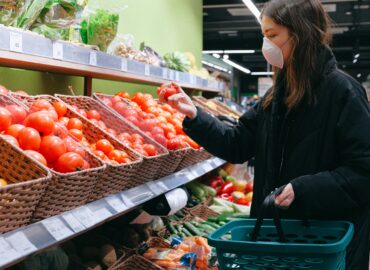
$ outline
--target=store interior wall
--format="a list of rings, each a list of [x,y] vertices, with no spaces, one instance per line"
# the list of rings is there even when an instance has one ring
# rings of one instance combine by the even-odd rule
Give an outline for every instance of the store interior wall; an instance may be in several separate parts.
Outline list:
[[[203,32],[202,7],[203,1],[199,0],[99,0],[90,0],[89,5],[100,5],[107,8],[117,8],[119,5],[127,7],[121,12],[118,32],[123,34],[130,33],[134,35],[137,49],[142,41],[143,42],[157,51],[162,55],[168,52],[179,51],[183,52],[188,51],[194,54],[197,60],[197,65],[201,66]],[[70,94],[67,87],[71,85],[77,94],[83,94],[83,78],[73,76],[69,76],[7,68],[0,68],[0,84],[4,85],[12,90],[24,90],[31,94],[51,94],[55,93]],[[114,93],[118,91],[128,91],[130,94],[138,91],[144,92],[155,93],[156,87],[150,86],[94,79],[93,82],[93,91],[109,93]]]

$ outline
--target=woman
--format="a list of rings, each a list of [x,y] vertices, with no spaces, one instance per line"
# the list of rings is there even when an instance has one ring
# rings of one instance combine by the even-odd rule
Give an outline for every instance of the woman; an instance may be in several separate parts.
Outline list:
[[[277,206],[289,209],[280,212],[283,217],[299,218],[303,216],[314,219],[347,219],[355,224],[355,235],[347,251],[347,269],[368,269],[369,235],[369,220],[368,215],[370,195],[370,112],[364,89],[354,79],[337,69],[335,57],[328,46],[330,41],[330,21],[319,0],[272,0],[266,4],[261,16],[264,39],[262,51],[267,61],[274,66],[276,76],[274,85],[258,104],[240,117],[238,125],[229,127],[194,106],[189,97],[182,92],[170,97],[166,102],[186,115],[183,125],[186,133],[211,153],[233,163],[242,163],[255,156],[255,171],[254,194],[251,215],[255,217],[264,198],[275,188],[286,185],[282,193],[274,199]],[[159,93],[163,102],[163,93]]]

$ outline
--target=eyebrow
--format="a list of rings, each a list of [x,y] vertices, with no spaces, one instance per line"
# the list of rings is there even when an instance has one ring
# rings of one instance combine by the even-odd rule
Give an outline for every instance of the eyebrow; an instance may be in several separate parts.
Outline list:
[[[265,33],[266,33],[272,30],[274,30],[272,27],[271,28],[267,28],[263,33],[263,31],[261,31],[262,33],[263,35],[265,31]]]

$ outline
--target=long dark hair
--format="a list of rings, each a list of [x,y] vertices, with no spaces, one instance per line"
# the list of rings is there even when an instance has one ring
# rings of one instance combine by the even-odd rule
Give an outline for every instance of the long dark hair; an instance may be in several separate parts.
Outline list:
[[[265,6],[261,14],[261,18],[264,16],[270,17],[275,23],[287,27],[293,44],[292,49],[292,53],[286,64],[283,71],[287,88],[285,103],[288,109],[292,109],[301,104],[304,99],[309,103],[313,103],[315,99],[312,87],[312,76],[315,70],[319,52],[322,47],[330,44],[332,36],[330,32],[331,21],[328,15],[324,10],[320,0],[270,0]],[[272,89],[265,97],[263,101],[263,108],[266,109],[271,105],[274,92]],[[280,72],[278,69],[275,74]]]

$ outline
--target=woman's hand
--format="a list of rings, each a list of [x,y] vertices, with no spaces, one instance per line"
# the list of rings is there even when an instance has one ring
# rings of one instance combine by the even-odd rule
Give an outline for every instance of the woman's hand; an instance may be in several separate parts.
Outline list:
[[[292,185],[289,183],[290,184],[286,185],[281,194],[276,197],[275,200],[275,204],[280,207],[283,208],[289,208],[289,207],[292,203],[294,201],[295,197],[294,191]]]
[[[158,95],[159,96],[159,100],[160,102],[167,103],[171,106],[191,119],[195,118],[197,115],[197,110],[195,106],[189,96],[185,94],[183,90],[178,85],[178,88],[180,92],[176,94],[169,96],[167,100],[164,98],[165,92],[165,90],[160,91]]]

